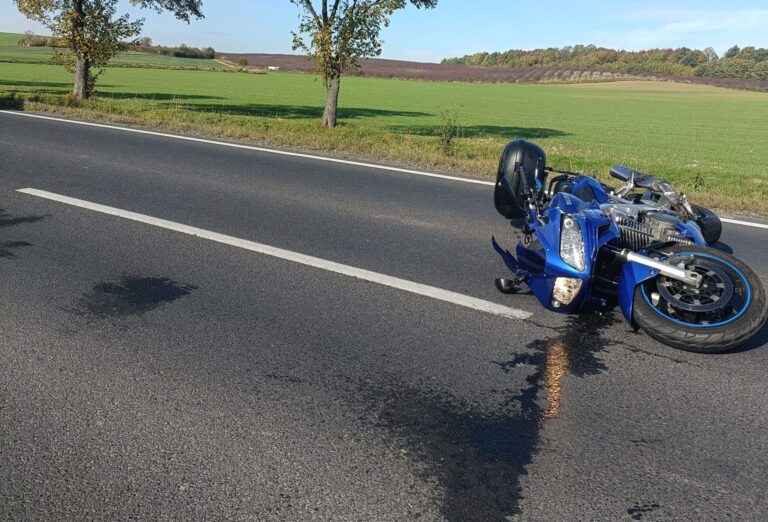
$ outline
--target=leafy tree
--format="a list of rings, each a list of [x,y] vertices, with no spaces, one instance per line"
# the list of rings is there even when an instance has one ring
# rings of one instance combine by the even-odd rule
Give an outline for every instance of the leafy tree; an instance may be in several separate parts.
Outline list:
[[[303,50],[315,64],[317,70],[323,77],[327,95],[325,108],[322,120],[324,126],[336,127],[338,100],[341,76],[345,72],[358,66],[361,58],[381,55],[382,42],[380,36],[381,29],[388,26],[390,17],[394,12],[405,7],[409,3],[419,8],[434,8],[439,0],[330,0],[319,0],[320,8],[316,10],[313,0],[289,0],[301,9],[300,22],[298,33],[293,33],[293,50]]]
[[[723,58],[727,59],[737,57],[735,56],[739,54],[740,50],[740,49],[738,45],[734,45],[726,51],[723,57]]]
[[[105,66],[112,57],[125,49],[124,41],[138,35],[143,23],[143,19],[131,21],[126,13],[116,17],[116,7],[119,0],[14,0],[20,11],[26,16],[47,26],[54,36],[62,41],[69,51],[58,57],[70,72],[74,72],[74,85],[72,96],[78,99],[88,98],[93,91],[96,79],[99,73],[93,74],[92,69]],[[159,11],[171,11],[178,19],[189,22],[191,16],[202,18],[202,0],[131,0],[131,4]]]
[[[714,48],[710,46],[704,49],[703,52],[707,58],[707,62],[712,62],[718,60],[718,56]]]

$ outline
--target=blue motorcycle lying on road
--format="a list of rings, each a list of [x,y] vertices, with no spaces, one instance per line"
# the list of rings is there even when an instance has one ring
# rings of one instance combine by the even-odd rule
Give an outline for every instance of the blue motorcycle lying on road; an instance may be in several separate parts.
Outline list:
[[[496,288],[505,293],[513,293],[518,285],[525,283],[545,308],[560,313],[574,313],[593,307],[605,307],[618,304],[626,320],[636,329],[641,329],[658,341],[683,350],[707,353],[726,351],[744,344],[756,335],[766,322],[768,307],[765,289],[756,274],[739,260],[719,250],[706,246],[720,238],[719,220],[707,210],[690,204],[664,180],[619,165],[611,169],[611,175],[627,184],[615,191],[588,176],[547,168],[545,150],[523,139],[510,142],[502,153],[494,193],[494,202],[498,211],[523,233],[523,238],[516,248],[516,256],[500,247],[493,237],[493,245],[511,271],[512,276],[496,279]],[[633,193],[635,188],[645,189],[643,193]],[[548,174],[555,174],[546,186]]]

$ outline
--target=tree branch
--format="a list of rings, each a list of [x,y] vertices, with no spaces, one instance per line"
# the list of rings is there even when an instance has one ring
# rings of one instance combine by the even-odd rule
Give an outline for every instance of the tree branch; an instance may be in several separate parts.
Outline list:
[[[330,18],[331,21],[335,20],[340,2],[340,0],[335,0],[332,10]]]
[[[318,27],[318,28],[322,28],[323,24],[314,7],[311,0],[302,0],[302,2],[308,10],[314,19]]]

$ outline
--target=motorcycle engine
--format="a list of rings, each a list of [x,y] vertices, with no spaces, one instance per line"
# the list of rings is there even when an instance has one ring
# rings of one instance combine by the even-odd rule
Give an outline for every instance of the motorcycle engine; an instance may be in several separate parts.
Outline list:
[[[653,213],[649,213],[644,216],[642,223],[650,226],[653,231],[654,238],[661,241],[676,241],[679,239],[684,239],[674,226],[679,220],[674,217],[663,213],[655,212]]]
[[[621,237],[613,242],[620,248],[628,248],[632,250],[638,250],[656,242],[673,242],[690,245],[694,242],[685,237],[678,232],[675,226],[679,220],[675,217],[661,212],[648,212],[640,216],[638,220],[614,212],[614,219],[621,233]]]

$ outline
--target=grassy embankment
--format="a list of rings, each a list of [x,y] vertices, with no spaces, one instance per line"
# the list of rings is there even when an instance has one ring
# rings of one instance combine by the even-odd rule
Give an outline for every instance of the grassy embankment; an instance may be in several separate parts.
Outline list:
[[[611,163],[623,163],[667,177],[702,204],[733,210],[744,210],[768,215],[768,94],[662,82],[625,82],[573,85],[527,85],[446,83],[348,77],[343,80],[340,104],[341,127],[330,131],[318,125],[324,102],[322,83],[315,76],[285,73],[261,75],[201,71],[111,68],[100,78],[98,97],[75,105],[67,99],[72,77],[56,65],[0,63],[0,105],[55,112],[69,116],[141,125],[173,131],[248,140],[279,146],[333,152],[431,168],[493,176],[502,146],[513,137],[533,138],[549,152],[551,166],[598,173],[604,180]],[[456,111],[463,135],[456,140],[454,154],[447,157],[440,146],[441,110]]]

